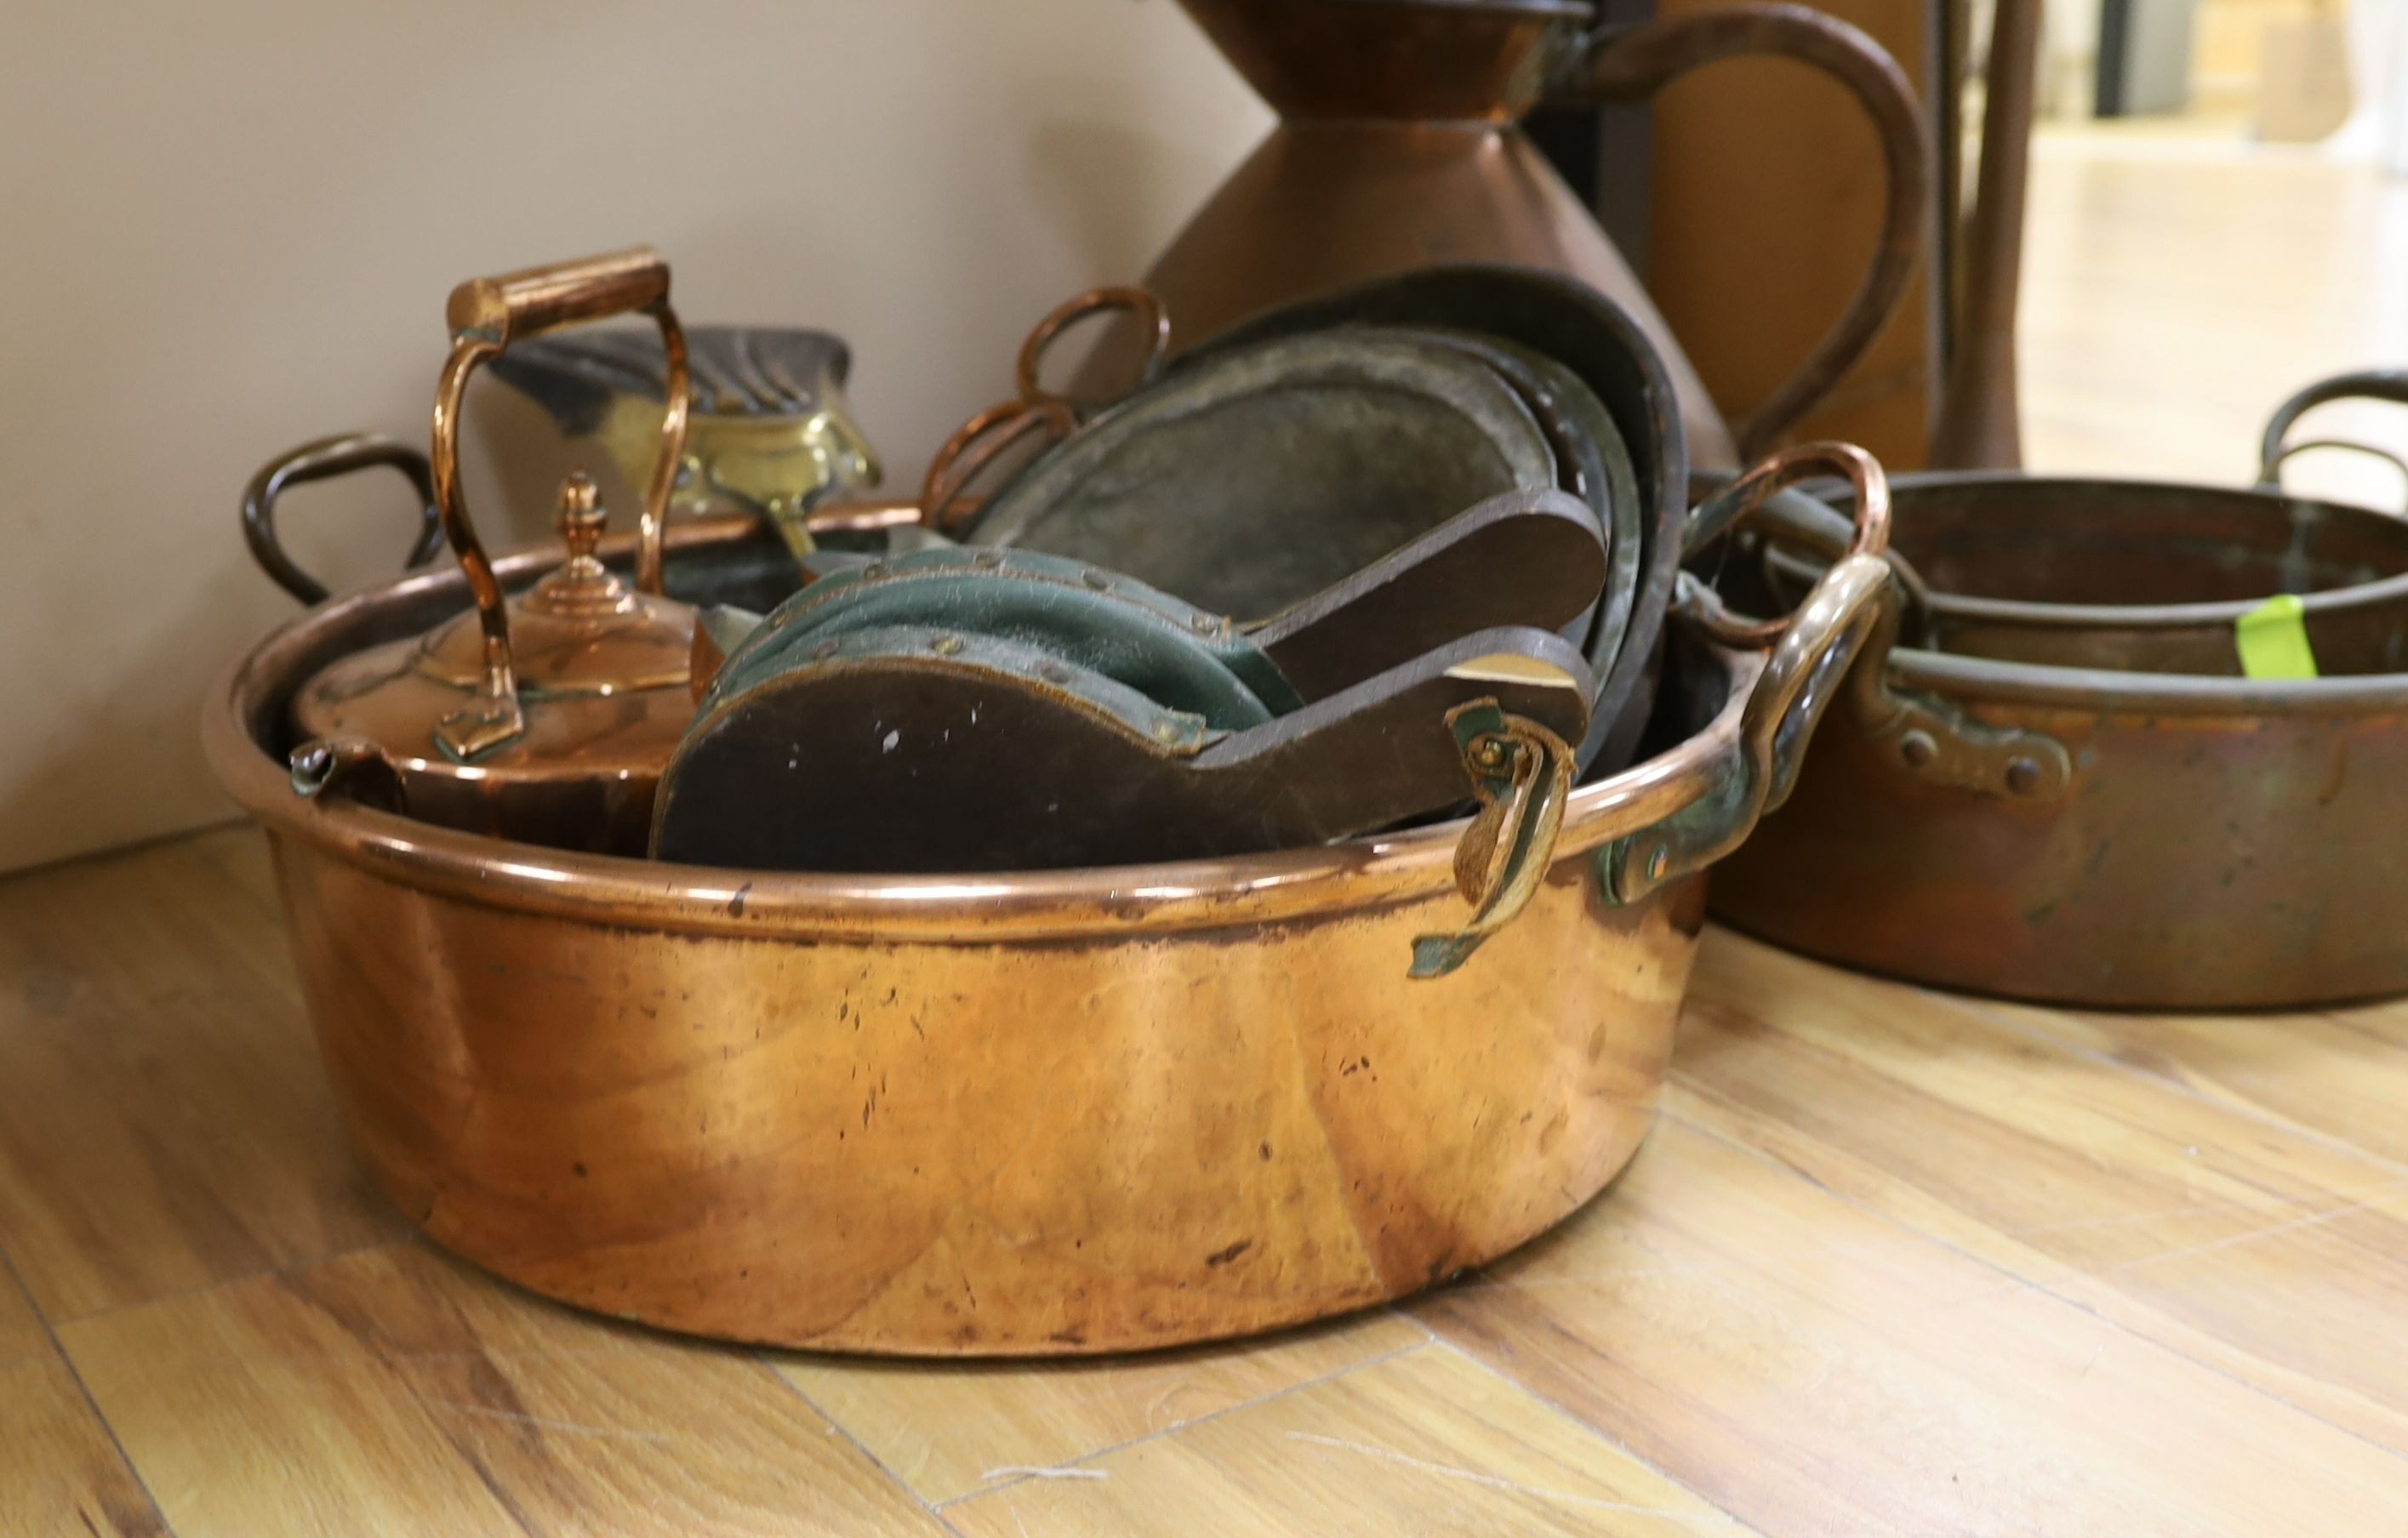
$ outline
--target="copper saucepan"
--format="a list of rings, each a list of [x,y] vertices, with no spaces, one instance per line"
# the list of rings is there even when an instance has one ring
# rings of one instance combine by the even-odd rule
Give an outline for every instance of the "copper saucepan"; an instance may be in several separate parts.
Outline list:
[[[2273,484],[2292,422],[2311,405],[2353,394],[2408,403],[2408,372],[2327,380],[2286,402],[2268,429],[2257,490],[1950,474],[1899,480],[1897,552],[1912,562],[1928,593],[1904,645],[1885,634],[1867,648],[1789,803],[1717,876],[1713,909],[1736,927],[1839,964],[1947,988],[2060,1004],[2168,1009],[2298,1007],[2408,991],[2408,522],[2383,513],[2286,494]],[[2321,676],[2244,677],[2235,624],[2281,593],[2291,593]],[[1767,563],[1777,580],[1812,568],[1774,556]]]

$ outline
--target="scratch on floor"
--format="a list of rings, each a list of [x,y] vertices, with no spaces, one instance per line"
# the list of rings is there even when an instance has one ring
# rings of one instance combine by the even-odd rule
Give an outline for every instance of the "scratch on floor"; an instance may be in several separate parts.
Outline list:
[[[1446,1477],[1466,1481],[1492,1488],[1541,1500],[1595,1509],[1654,1517],[1676,1522],[1700,1526],[1736,1526],[1738,1518],[1724,1513],[1684,1511],[1621,1502],[1528,1486],[1499,1476],[1425,1460],[1391,1449],[1301,1431],[1289,1431],[1290,1439],[1380,1459]]]
[[[2370,1198],[2286,1221],[2256,1227],[2214,1240],[2149,1254],[2103,1268],[2092,1275],[2110,1275],[2144,1266],[2204,1253],[2327,1224],[2366,1211],[2390,1205],[2408,1197],[2408,1192],[2396,1192],[2386,1195]]]
[[[1064,1466],[999,1465],[988,1469],[981,1475],[982,1481],[994,1481],[1010,1478],[1106,1480],[1110,1477],[1108,1471]]]
[[[665,1445],[681,1439],[676,1434],[546,1419],[517,1412],[446,1400],[425,1401],[430,1406],[468,1415],[506,1421],[550,1432],[567,1435],[633,1440]]]

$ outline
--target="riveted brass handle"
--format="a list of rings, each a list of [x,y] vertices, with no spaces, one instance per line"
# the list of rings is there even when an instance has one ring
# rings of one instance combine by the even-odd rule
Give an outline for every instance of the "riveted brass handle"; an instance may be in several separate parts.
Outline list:
[[[2342,399],[2365,399],[2408,406],[2408,370],[2365,370],[2337,375],[2306,387],[2277,407],[2261,436],[2259,488],[2279,491],[2281,467],[2292,457],[2314,449],[2341,449],[2382,459],[2401,471],[2404,479],[2408,479],[2408,464],[2398,455],[2378,446],[2348,440],[2323,439],[2286,443],[2290,431],[2301,416],[2314,407]]]
[[[330,595],[327,588],[291,559],[277,534],[274,519],[278,498],[292,487],[334,477],[372,466],[389,466],[404,475],[416,491],[422,513],[421,528],[404,559],[404,569],[423,564],[444,542],[427,457],[418,449],[380,434],[351,434],[322,438],[291,450],[265,464],[247,486],[241,507],[245,537],[257,563],[269,577],[305,605],[316,605]]]
[[[1584,103],[1651,95],[1677,78],[1716,62],[1748,56],[1785,58],[1815,67],[1848,90],[1870,118],[1881,143],[1886,183],[1884,216],[1872,263],[1840,319],[1786,381],[1733,429],[1742,458],[1751,459],[1819,401],[1859,359],[1899,303],[1913,278],[1932,194],[1928,132],[1913,90],[1894,59],[1861,30],[1808,7],[1793,4],[1736,4],[1594,35],[1551,85],[1551,99]]]
[[[642,510],[636,574],[638,589],[653,594],[662,591],[664,530],[667,504],[682,457],[689,408],[690,373],[685,337],[670,304],[667,263],[649,248],[636,249],[464,282],[451,294],[446,312],[453,341],[436,392],[430,460],[435,498],[444,530],[475,597],[484,637],[483,679],[477,701],[438,723],[437,738],[448,753],[465,763],[514,739],[524,731],[524,715],[517,697],[504,595],[466,509],[458,475],[459,418],[466,386],[474,371],[514,343],[571,325],[639,311],[653,319],[662,335],[666,361],[663,442]]]

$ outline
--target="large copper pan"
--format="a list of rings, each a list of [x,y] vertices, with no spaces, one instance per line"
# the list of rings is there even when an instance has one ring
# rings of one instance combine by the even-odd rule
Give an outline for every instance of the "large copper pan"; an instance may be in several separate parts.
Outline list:
[[[2353,393],[2408,402],[2408,374],[2327,380],[2285,405],[2266,436],[2264,481],[2255,490],[1974,475],[1901,477],[1896,486],[1897,548],[1930,589],[1917,645],[1870,644],[1785,805],[1717,876],[1713,910],[1738,927],[1825,961],[1942,987],[2051,1003],[2164,1009],[2299,1007],[2408,991],[2408,521],[2376,512],[2286,494],[2272,484],[2288,426],[2308,405]],[[2293,592],[2321,677],[2244,677],[2234,625],[2276,592]]]
[[[673,1330],[791,1346],[935,1355],[1108,1352],[1240,1334],[1369,1304],[1422,1288],[1526,1241],[1594,1195],[1628,1160],[1650,1119],[1705,905],[1700,873],[1782,792],[1834,676],[1870,629],[1886,590],[1882,561],[1864,551],[1833,569],[1767,655],[1710,646],[1685,626],[1655,757],[1573,794],[1554,857],[1526,910],[1451,975],[1409,979],[1413,940],[1464,921],[1452,867],[1463,824],[1240,860],[1027,875],[894,878],[735,873],[541,848],[415,822],[332,793],[301,800],[287,785],[286,702],[330,657],[423,627],[468,601],[458,572],[420,574],[319,606],[272,634],[239,664],[206,711],[210,761],[270,838],[305,992],[339,1101],[375,1178],[435,1241],[542,1294]],[[793,577],[780,546],[755,526],[714,520],[672,533],[668,583],[690,600],[746,602]],[[527,582],[560,557],[555,548],[498,562],[505,583]]]

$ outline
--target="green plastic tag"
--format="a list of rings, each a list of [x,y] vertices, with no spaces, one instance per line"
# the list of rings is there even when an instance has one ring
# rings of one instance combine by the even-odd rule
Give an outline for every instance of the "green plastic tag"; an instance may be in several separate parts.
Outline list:
[[[2242,616],[2235,623],[2236,648],[2244,676],[2254,680],[2306,679],[2318,676],[2317,665],[2303,623],[2303,604],[2297,594],[2282,594],[2272,597]]]

